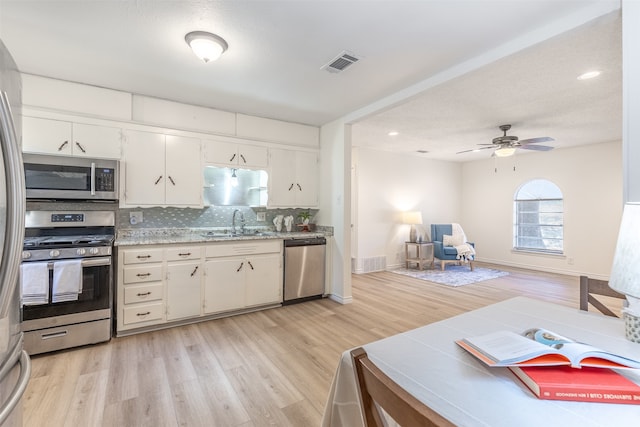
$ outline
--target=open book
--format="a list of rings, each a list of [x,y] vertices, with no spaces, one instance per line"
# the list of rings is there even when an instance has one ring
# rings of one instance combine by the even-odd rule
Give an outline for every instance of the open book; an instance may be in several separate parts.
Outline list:
[[[459,340],[455,342],[483,362],[489,366],[503,367],[510,366],[536,366],[569,365],[576,368],[584,366],[611,368],[640,368],[640,361],[605,351],[584,343],[580,343],[543,329],[532,329],[525,331],[522,335],[509,331],[500,331],[480,336]]]

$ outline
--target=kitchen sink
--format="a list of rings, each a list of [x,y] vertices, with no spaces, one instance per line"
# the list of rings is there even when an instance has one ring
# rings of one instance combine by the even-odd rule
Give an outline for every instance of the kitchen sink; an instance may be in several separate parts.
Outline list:
[[[264,236],[272,236],[276,234],[274,232],[264,231],[257,231],[241,233],[234,233],[226,231],[211,231],[200,234],[204,237],[213,238],[226,238],[241,237]]]

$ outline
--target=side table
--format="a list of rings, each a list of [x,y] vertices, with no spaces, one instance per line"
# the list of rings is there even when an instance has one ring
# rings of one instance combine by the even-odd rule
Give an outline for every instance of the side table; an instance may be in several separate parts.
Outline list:
[[[432,242],[405,242],[405,249],[406,269],[410,268],[410,264],[413,263],[417,264],[418,269],[423,269],[423,264],[429,264],[432,269],[434,266],[434,248]],[[411,251],[415,256],[409,256]]]

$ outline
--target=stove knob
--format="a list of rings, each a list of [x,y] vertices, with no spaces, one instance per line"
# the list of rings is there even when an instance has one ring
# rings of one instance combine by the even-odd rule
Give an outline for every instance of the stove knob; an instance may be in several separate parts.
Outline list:
[[[86,251],[84,248],[79,248],[79,250],[78,248],[76,252],[78,256],[79,254],[80,256],[85,255]]]
[[[91,253],[89,254],[97,255],[99,253],[99,249],[97,248],[90,248],[89,252]]]
[[[23,251],[22,255],[22,259],[29,259],[32,255],[31,253],[27,251]]]
[[[51,258],[56,257],[58,257],[60,255],[60,251],[58,250],[51,250],[49,254]]]

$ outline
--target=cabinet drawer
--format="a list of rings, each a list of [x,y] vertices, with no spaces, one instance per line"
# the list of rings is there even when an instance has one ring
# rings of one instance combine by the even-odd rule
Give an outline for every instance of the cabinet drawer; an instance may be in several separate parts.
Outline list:
[[[276,253],[281,252],[282,244],[282,240],[273,239],[275,240],[231,243],[224,243],[214,244],[206,246],[206,258],[217,257],[247,255],[263,253]]]
[[[159,263],[158,265],[149,265],[133,267],[125,267],[123,273],[124,271],[124,284],[131,283],[147,282],[160,281],[162,278],[162,267]]]
[[[160,302],[153,304],[147,304],[130,307],[125,307],[123,310],[123,324],[129,324],[145,322],[155,320],[162,320],[164,309],[164,304]]]
[[[187,260],[196,259],[200,259],[202,251],[202,247],[179,247],[175,248],[170,248],[166,249],[166,258],[168,261]]]
[[[128,286],[124,287],[124,303],[126,304],[139,303],[149,301],[162,300],[163,296],[163,287],[161,282],[157,283],[142,285]]]
[[[130,250],[124,251],[124,264],[133,264],[146,263],[159,262],[163,259],[162,255],[163,253],[162,249],[146,249],[144,250]]]

